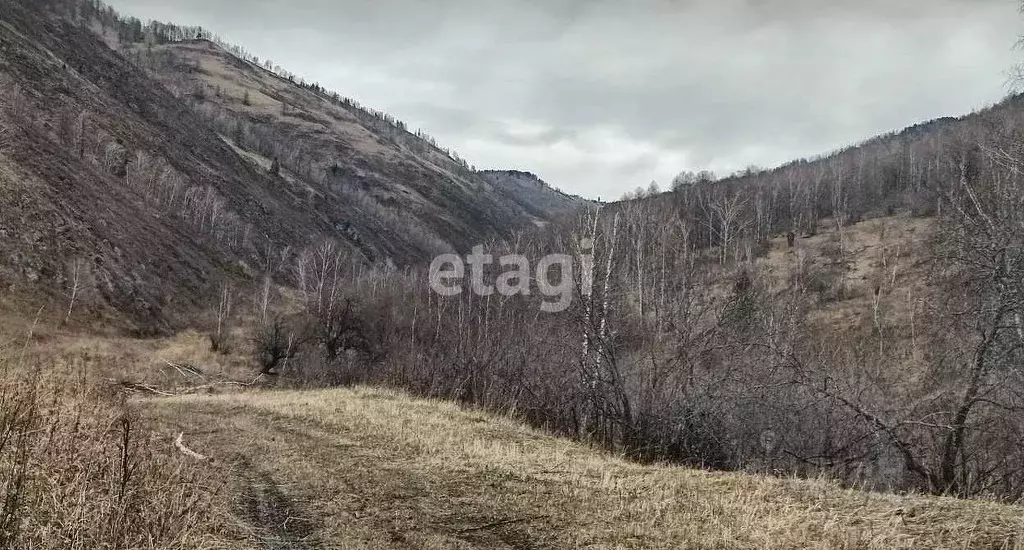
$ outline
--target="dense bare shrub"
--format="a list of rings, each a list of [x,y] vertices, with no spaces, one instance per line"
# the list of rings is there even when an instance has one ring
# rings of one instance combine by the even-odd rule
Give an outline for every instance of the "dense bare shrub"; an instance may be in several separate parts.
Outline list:
[[[298,356],[302,349],[304,341],[300,334],[292,328],[281,318],[275,318],[269,323],[259,328],[253,339],[254,356],[261,374],[268,375],[275,375],[288,366],[288,362]]]

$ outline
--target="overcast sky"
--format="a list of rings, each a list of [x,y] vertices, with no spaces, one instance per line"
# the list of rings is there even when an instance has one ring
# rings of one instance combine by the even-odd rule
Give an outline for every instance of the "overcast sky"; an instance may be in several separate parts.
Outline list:
[[[751,164],[770,166],[818,153],[931,118],[965,113],[1005,97],[1007,71],[1021,56],[1012,49],[1024,26],[1015,0],[247,0],[111,0],[118,10],[134,16],[203,26],[294,73],[420,127],[480,168],[513,168],[533,171],[554,185],[589,197],[618,198],[623,192],[656,179],[665,188],[678,171],[708,169],[724,174]]]

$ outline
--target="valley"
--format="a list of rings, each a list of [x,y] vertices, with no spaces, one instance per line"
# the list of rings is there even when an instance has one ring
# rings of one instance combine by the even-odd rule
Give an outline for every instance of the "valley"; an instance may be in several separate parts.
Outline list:
[[[5,345],[4,366],[37,365],[46,368],[38,389],[60,382],[67,408],[78,384],[106,394],[114,376],[131,397],[126,402],[114,397],[104,408],[83,418],[132,418],[130,464],[135,470],[127,495],[131,514],[136,527],[168,529],[152,544],[202,549],[267,548],[679,548],[1018,548],[1024,521],[1016,507],[993,502],[865,492],[822,479],[810,480],[706,471],[659,464],[644,465],[528,427],[518,420],[442,401],[413,398],[400,391],[363,387],[336,389],[282,389],[267,380],[252,381],[246,358],[209,353],[203,336],[191,333],[154,341],[105,338],[64,333],[39,326],[29,347]],[[76,483],[99,482],[104,460],[118,461],[120,429],[105,429],[100,428],[83,447],[86,425],[79,427],[79,449],[60,447],[59,439],[32,447],[34,469],[42,469],[69,489],[49,503],[32,503],[35,516],[27,525],[55,537],[46,542],[26,532],[20,544],[95,543],[110,531],[85,529],[70,517],[47,525],[41,511],[55,504],[74,506]],[[95,486],[92,521],[100,528],[113,518],[117,495]],[[140,483],[163,483],[166,477],[181,488],[147,495]],[[74,452],[86,480],[56,460],[69,459]],[[17,395],[8,376],[0,387],[6,405]],[[56,421],[51,404],[39,404],[42,422]],[[186,521],[177,516],[159,517],[158,509],[174,514],[197,504]],[[116,465],[108,474],[115,481],[120,475]]]
[[[136,19],[95,0],[0,0],[0,548],[72,549],[397,548],[1017,549],[1024,547],[1024,136],[1024,96],[1014,95],[970,114],[925,122],[814,157],[718,177],[708,171],[679,173],[668,192],[653,184],[611,204],[574,196],[524,168],[480,169],[424,132],[225,42],[207,29]]]

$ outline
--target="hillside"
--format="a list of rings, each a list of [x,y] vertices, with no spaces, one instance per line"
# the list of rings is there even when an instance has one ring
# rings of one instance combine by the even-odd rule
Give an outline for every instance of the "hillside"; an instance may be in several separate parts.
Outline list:
[[[501,237],[535,219],[548,220],[584,204],[582,199],[570,199],[548,188],[538,190],[543,200],[563,200],[561,209],[527,211],[513,189],[499,189],[481,173],[477,173],[428,142],[408,132],[399,123],[381,120],[322,90],[305,88],[247,61],[243,61],[210,41],[188,41],[154,46],[140,46],[132,55],[180,98],[188,103],[260,170],[269,170],[275,159],[280,163],[282,176],[294,192],[323,207],[326,214],[370,260],[390,258],[405,264],[451,249],[466,250],[488,237]]]
[[[258,251],[297,245],[314,235],[328,234],[333,228],[323,219],[309,215],[304,204],[244,161],[183,104],[83,28],[41,14],[21,3],[5,1],[0,29],[0,82],[5,100],[0,115],[6,139],[0,148],[0,176],[4,190],[1,211],[3,231],[3,286],[19,296],[59,299],[74,286],[75,272],[81,273],[83,308],[112,309],[144,329],[159,328],[177,313],[199,308],[222,281],[238,280],[259,269]]]
[[[586,204],[590,202],[577,196],[571,196],[553,188],[547,183],[534,174],[515,170],[486,170],[479,173],[492,183],[499,192],[506,196],[508,200],[517,203],[540,223],[561,217],[579,210],[581,203]]]
[[[748,237],[755,240],[792,231],[804,235],[814,234],[823,218],[849,223],[902,211],[924,216],[941,214],[941,204],[960,201],[964,183],[984,190],[995,184],[994,177],[1002,170],[1009,170],[1020,162],[1021,122],[1024,118],[1024,94],[1014,94],[993,105],[956,117],[945,116],[866,139],[842,148],[770,168],[753,168],[702,182],[695,174],[685,172],[675,179],[672,191],[639,199],[680,205],[694,226],[705,225],[699,240],[704,246],[721,246],[720,213],[711,212],[726,205],[714,203],[727,198],[735,202],[729,206],[730,223],[746,224],[737,241]]]
[[[131,51],[135,42],[113,42],[120,52],[110,49],[110,27],[89,15],[95,3],[4,1],[0,32],[0,186],[5,190],[0,197],[0,286],[27,303],[51,303],[50,312],[66,307],[71,295],[83,315],[129,324],[139,331],[164,330],[209,309],[223,287],[255,288],[267,279],[288,287],[297,257],[311,244],[335,240],[357,263],[406,266],[426,261],[439,251],[460,250],[533,224],[537,218],[477,174],[420,137],[381,124],[361,109],[347,109],[308,89],[237,58],[208,41],[181,42],[148,49],[144,60]],[[281,169],[270,170],[276,158]]]

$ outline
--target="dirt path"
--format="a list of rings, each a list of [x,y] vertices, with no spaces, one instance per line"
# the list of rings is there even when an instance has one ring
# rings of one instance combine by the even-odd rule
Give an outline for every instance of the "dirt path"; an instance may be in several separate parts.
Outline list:
[[[402,453],[399,443],[379,434],[343,429],[326,430],[321,419],[278,414],[271,408],[226,406],[221,400],[213,399],[165,400],[149,410],[170,435],[176,432],[188,433],[188,445],[210,457],[231,475],[235,514],[252,541],[264,548],[455,548],[520,549],[553,548],[555,524],[545,523],[551,516],[510,503],[501,496],[516,479],[504,479],[496,472],[475,472],[458,464],[428,469]],[[520,487],[520,491],[537,491],[537,486]]]
[[[240,501],[236,507],[236,513],[251,531],[251,537],[269,549],[301,549],[318,547],[313,529],[315,519],[311,519],[312,511],[300,509],[292,499],[287,495],[271,473],[255,467],[248,456],[241,455],[234,459],[234,470],[236,478],[234,488]]]

